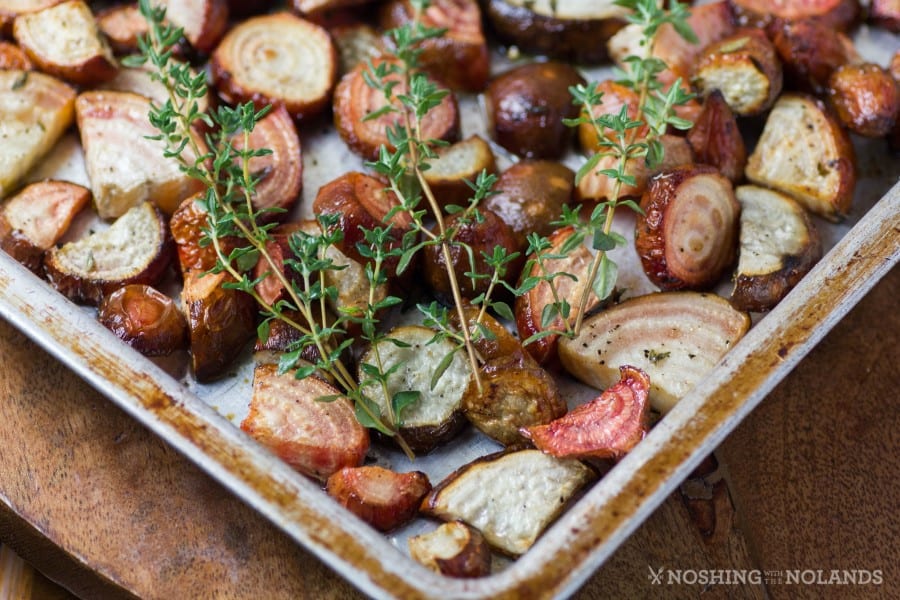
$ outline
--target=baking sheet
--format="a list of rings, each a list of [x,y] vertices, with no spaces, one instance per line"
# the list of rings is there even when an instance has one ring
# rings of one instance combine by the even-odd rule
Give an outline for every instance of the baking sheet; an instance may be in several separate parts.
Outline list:
[[[234,427],[246,413],[253,368],[249,355],[233,373],[211,385],[198,384],[183,368],[184,356],[154,363],[126,348],[95,321],[91,310],[72,305],[4,255],[0,255],[0,313],[65,362],[119,404],[368,593],[377,596],[497,597],[503,595],[550,596],[570,592],[594,570],[703,456],[709,452],[899,257],[898,189],[877,201],[900,174],[899,161],[885,154],[883,141],[856,140],[861,177],[851,216],[838,226],[817,219],[826,249],[840,243],[777,309],[765,317],[728,355],[708,378],[670,413],[639,446],[578,503],[525,556],[488,578],[464,582],[433,575],[406,557],[405,537],[434,526],[421,519],[386,538],[346,513],[312,483],[300,477]],[[300,211],[308,210],[319,186],[337,176],[332,165],[361,169],[361,160],[346,149],[327,124],[303,133],[304,191]],[[460,465],[500,447],[471,428],[451,444],[410,464],[401,453],[379,448],[375,460],[392,468],[424,470],[435,483]],[[87,180],[77,138],[70,133],[55,149],[51,158],[28,178],[34,180],[51,175],[84,184]],[[623,275],[620,283],[636,294],[652,289],[639,267],[632,246],[616,251]],[[863,29],[857,38],[863,55],[885,57],[896,47],[896,36],[889,36],[891,44]],[[463,100],[463,135],[483,131],[483,117],[476,97]],[[87,213],[78,220],[69,237],[104,226]],[[597,393],[572,384],[563,391],[573,405]],[[631,216],[620,210],[615,230],[632,232]],[[571,155],[566,161],[576,169],[581,159]]]

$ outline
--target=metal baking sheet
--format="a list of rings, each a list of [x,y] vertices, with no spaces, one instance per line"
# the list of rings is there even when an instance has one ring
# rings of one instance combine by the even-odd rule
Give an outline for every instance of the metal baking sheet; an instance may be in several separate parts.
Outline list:
[[[728,434],[900,257],[900,187],[885,193],[900,173],[899,161],[885,155],[883,141],[856,140],[861,177],[851,216],[838,226],[817,219],[828,254],[777,308],[760,320],[711,373],[658,424],[644,441],[553,525],[529,552],[514,562],[503,563],[491,577],[466,581],[442,577],[425,569],[407,557],[405,538],[432,526],[421,519],[386,538],[336,505],[317,485],[299,475],[235,427],[246,413],[253,368],[249,356],[228,376],[210,385],[197,384],[183,369],[183,358],[153,362],[132,351],[96,322],[93,311],[75,306],[4,254],[0,253],[0,313],[123,408],[367,593],[376,597],[509,598],[563,596],[575,590],[710,451]],[[336,176],[333,164],[346,170],[363,166],[337,139],[330,126],[321,123],[319,131],[304,131],[304,196],[300,205],[308,209],[319,186]],[[463,463],[500,447],[471,429],[443,450],[410,464],[401,453],[379,449],[376,460],[399,469],[413,468],[427,472],[434,483]],[[30,179],[53,176],[87,184],[77,136],[68,135]],[[635,293],[651,290],[630,247],[619,251],[625,285]],[[476,98],[463,99],[463,135],[483,131],[483,118]],[[864,55],[885,57],[885,44],[864,29],[856,38]],[[102,224],[86,213],[68,235],[75,237]],[[575,385],[570,402],[577,403],[591,393]],[[632,231],[628,214],[618,217],[617,231]],[[570,165],[577,167],[578,157],[569,157]]]

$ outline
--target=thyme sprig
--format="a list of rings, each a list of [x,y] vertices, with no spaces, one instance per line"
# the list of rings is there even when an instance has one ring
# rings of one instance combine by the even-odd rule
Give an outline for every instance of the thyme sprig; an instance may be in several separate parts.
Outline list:
[[[328,249],[341,242],[341,234],[327,215],[319,217],[322,233],[317,235],[298,230],[287,239],[292,254],[283,263],[295,277],[289,277],[268,251],[275,225],[262,219],[274,209],[255,210],[253,200],[258,179],[250,171],[250,159],[271,153],[268,149],[251,149],[250,134],[271,107],[257,110],[251,102],[231,107],[224,105],[211,112],[200,111],[200,102],[208,92],[205,73],[194,74],[188,65],[173,60],[173,47],[182,39],[183,30],[165,23],[165,7],[154,7],[149,0],[140,0],[139,8],[149,25],[148,34],[139,40],[140,54],[126,60],[127,66],[151,65],[150,76],[164,85],[169,98],[161,105],[152,105],[148,119],[160,133],[152,138],[164,142],[164,155],[176,161],[183,172],[204,184],[204,194],[198,202],[207,215],[202,243],[213,247],[218,261],[210,273],[226,273],[230,280],[222,286],[239,290],[254,298],[264,318],[257,330],[262,340],[268,337],[272,321],[280,321],[299,332],[300,336],[279,359],[279,372],[293,371],[297,379],[323,372],[338,384],[354,403],[358,422],[394,438],[410,459],[414,455],[400,433],[403,410],[418,399],[414,392],[395,393],[385,415],[361,390],[373,380],[384,386],[389,371],[368,372],[359,384],[341,358],[355,340],[348,338],[339,341],[351,324],[360,325],[365,340],[376,343],[386,338],[379,330],[377,313],[402,301],[390,296],[376,300],[375,289],[386,281],[381,265],[389,256],[385,239],[387,228],[369,232],[359,251],[374,260],[366,269],[370,283],[369,300],[364,310],[346,309],[332,319],[326,306],[336,300],[338,290],[327,282],[330,274],[341,269],[327,255]],[[287,297],[268,303],[256,289],[269,276],[277,278]],[[315,347],[317,358],[314,364],[304,363],[300,358],[309,347]],[[262,276],[252,277],[251,272],[260,260],[267,270]],[[240,239],[238,246],[228,251],[225,239]],[[332,402],[338,395],[319,399]]]
[[[610,297],[613,292],[618,274],[618,266],[608,255],[609,251],[628,243],[625,237],[612,231],[614,215],[619,206],[641,213],[640,206],[632,200],[620,198],[623,185],[634,186],[637,181],[628,168],[633,161],[643,159],[649,169],[656,169],[664,160],[664,148],[660,138],[670,126],[684,131],[692,126],[691,122],[678,116],[674,110],[694,97],[682,87],[680,78],[667,89],[658,76],[668,68],[664,61],[653,55],[659,28],[669,23],[678,34],[694,44],[698,41],[687,20],[690,15],[687,5],[675,1],[667,11],[658,0],[618,0],[614,3],[630,10],[627,20],[641,28],[644,56],[629,56],[623,60],[627,68],[618,72],[618,83],[636,92],[639,101],[633,111],[626,103],[618,112],[602,113],[595,109],[603,105],[603,95],[596,82],[574,86],[569,89],[574,104],[583,109],[579,118],[563,120],[569,126],[590,125],[596,133],[599,149],[581,167],[576,174],[576,185],[586,176],[593,173],[613,181],[612,192],[607,200],[596,205],[586,221],[581,218],[579,209],[565,210],[556,225],[573,227],[574,232],[563,248],[570,252],[588,239],[596,252],[587,270],[587,282],[573,309],[565,298],[559,298],[551,277],[544,275],[554,293],[554,301],[541,320],[549,325],[558,315],[563,317],[564,331],[551,331],[543,335],[562,334],[570,336],[578,334],[589,306],[592,292],[600,302]],[[550,247],[546,244],[534,244],[540,265],[550,258],[539,256]],[[613,158],[614,167],[597,170],[603,158]],[[574,324],[570,326],[570,316],[574,314]]]
[[[482,323],[486,310],[491,309],[502,317],[511,318],[513,313],[506,303],[494,300],[492,296],[501,286],[512,290],[504,280],[509,264],[518,256],[498,246],[490,253],[481,253],[491,273],[477,271],[475,250],[457,238],[460,227],[484,220],[477,207],[490,193],[497,177],[483,171],[471,185],[473,194],[467,207],[448,206],[446,212],[457,217],[450,226],[424,174],[429,169],[429,161],[437,157],[436,149],[447,142],[423,137],[422,119],[442,101],[449,92],[439,87],[420,69],[419,58],[424,42],[442,36],[445,30],[424,26],[420,17],[429,4],[429,0],[412,0],[413,20],[387,32],[393,44],[393,60],[370,61],[363,77],[369,86],[382,92],[386,102],[384,106],[368,115],[366,119],[374,119],[387,114],[397,114],[396,124],[387,127],[387,138],[394,150],[382,145],[377,160],[366,165],[388,179],[390,189],[400,201],[394,211],[402,211],[409,215],[413,230],[419,239],[405,246],[398,268],[399,274],[411,263],[414,256],[428,246],[438,246],[446,266],[454,309],[461,326],[458,330],[451,326],[450,313],[434,304],[417,306],[425,318],[424,323],[437,331],[434,340],[451,339],[455,349],[440,362],[432,379],[432,388],[451,362],[455,351],[465,350],[479,393],[482,389],[479,366],[482,361],[474,345],[480,338],[491,338],[492,334]],[[470,268],[465,274],[474,289],[481,280],[488,280],[487,290],[470,301],[480,309],[474,320],[467,319],[461,284],[452,266],[453,247],[461,248],[468,258]],[[425,220],[430,216],[435,220],[435,228],[428,227]],[[419,208],[423,201],[427,209]]]

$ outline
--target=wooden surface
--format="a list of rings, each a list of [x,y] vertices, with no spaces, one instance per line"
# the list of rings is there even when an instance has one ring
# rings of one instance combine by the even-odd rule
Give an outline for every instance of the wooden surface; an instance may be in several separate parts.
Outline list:
[[[582,599],[661,596],[679,598],[851,598],[896,597],[900,587],[898,556],[900,493],[897,472],[900,333],[900,272],[896,268],[750,416],[705,465],[659,508],[575,596]],[[10,598],[64,598],[68,596],[7,551],[9,547],[63,587],[82,597],[216,598],[357,598],[353,588],[31,343],[7,323],[0,321],[0,538],[0,593],[18,586]],[[741,585],[653,585],[650,570],[708,572],[712,569],[765,569],[773,582]],[[851,569],[882,570],[883,585],[785,585],[782,580],[787,569],[814,570]]]

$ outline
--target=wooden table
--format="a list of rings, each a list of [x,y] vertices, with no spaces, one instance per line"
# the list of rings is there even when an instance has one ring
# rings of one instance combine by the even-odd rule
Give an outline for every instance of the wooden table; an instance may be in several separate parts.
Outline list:
[[[715,455],[654,513],[578,593],[578,599],[656,597],[695,598],[897,597],[900,592],[900,479],[897,475],[900,444],[900,270],[894,269],[721,446]],[[0,541],[60,585],[83,597],[216,598],[356,598],[356,590],[39,349],[5,322],[0,323]],[[881,570],[882,585],[788,585],[781,583],[734,585],[652,585],[650,569],[701,569],[822,570],[827,578],[832,569]],[[67,597],[68,593],[37,576],[25,598]],[[7,564],[18,564],[5,547]]]

